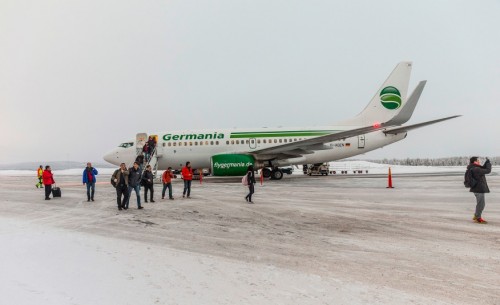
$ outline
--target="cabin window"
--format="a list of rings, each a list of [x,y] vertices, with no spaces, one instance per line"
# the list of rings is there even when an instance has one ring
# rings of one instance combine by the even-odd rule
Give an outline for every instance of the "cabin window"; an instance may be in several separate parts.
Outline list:
[[[176,142],[175,143],[174,141],[173,146],[176,146]]]
[[[274,139],[274,143],[277,143],[277,139]]]
[[[257,143],[260,144],[261,142],[260,138],[259,140],[258,138]]]
[[[246,140],[246,144],[249,144],[249,140]]]
[[[287,143],[287,139],[284,139],[284,143]]]
[[[226,145],[229,145],[230,142],[228,141],[230,140],[226,141]]]
[[[207,141],[205,141],[205,145],[209,145],[209,142]]]
[[[234,140],[231,140],[231,144],[234,145]]]
[[[169,141],[168,146],[171,147],[171,143]]]
[[[198,146],[198,142],[196,141],[194,142],[195,146]]]
[[[219,145],[219,141],[214,142],[217,144],[215,145]]]
[[[239,144],[239,140],[236,140],[236,144]]]
[[[279,143],[282,143],[282,139],[279,139]]]
[[[210,145],[214,145],[214,141],[210,141]]]
[[[189,146],[193,146],[193,142],[189,142]]]
[[[126,142],[128,143],[123,143],[118,146],[118,147],[127,148],[132,146],[135,144],[132,142]]]

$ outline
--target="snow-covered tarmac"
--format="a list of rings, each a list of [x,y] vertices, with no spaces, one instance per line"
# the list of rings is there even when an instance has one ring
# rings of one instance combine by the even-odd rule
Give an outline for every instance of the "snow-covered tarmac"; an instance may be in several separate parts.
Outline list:
[[[43,201],[43,191],[34,189],[35,180],[31,177],[0,175],[0,304],[340,304],[500,304],[500,175],[488,176],[491,193],[487,195],[484,217],[491,223],[484,226],[471,221],[475,204],[473,195],[462,186],[463,176],[455,174],[445,175],[394,176],[395,189],[386,189],[387,178],[363,176],[307,177],[294,175],[256,187],[255,206],[244,202],[245,188],[238,182],[211,183],[206,179],[201,186],[197,180],[193,185],[193,199],[180,199],[181,181],[174,182],[175,201],[160,200],[160,185],[155,188],[156,203],[147,203],[144,210],[137,210],[132,199],[129,211],[117,211],[114,190],[108,183],[109,175],[100,175],[95,202],[89,204],[78,176],[54,176],[62,189],[63,198]]]

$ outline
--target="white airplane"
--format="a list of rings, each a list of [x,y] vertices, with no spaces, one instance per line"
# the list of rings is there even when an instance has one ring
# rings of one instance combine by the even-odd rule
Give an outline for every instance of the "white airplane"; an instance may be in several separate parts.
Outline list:
[[[363,111],[353,118],[331,125],[315,127],[232,129],[191,130],[158,132],[149,134],[157,140],[156,152],[151,159],[150,163],[153,168],[161,170],[168,168],[179,169],[189,160],[195,169],[210,168],[213,176],[241,176],[245,174],[249,165],[254,165],[254,169],[262,169],[263,176],[279,180],[284,174],[278,167],[293,165],[322,163],[347,158],[380,148],[406,138],[407,131],[458,117],[457,115],[407,126],[401,126],[410,119],[427,81],[421,81],[407,100],[407,94],[412,65],[412,62],[401,62],[395,68]],[[149,135],[145,133],[138,133],[135,140],[126,141],[103,157],[107,162],[117,165],[123,162],[130,165],[136,158]]]

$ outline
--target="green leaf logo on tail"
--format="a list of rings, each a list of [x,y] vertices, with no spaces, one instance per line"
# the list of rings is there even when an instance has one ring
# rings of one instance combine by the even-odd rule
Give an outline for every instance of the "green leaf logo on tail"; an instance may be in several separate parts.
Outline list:
[[[381,104],[387,109],[394,110],[400,108],[400,107],[402,103],[401,99],[401,95],[398,89],[392,86],[388,86],[381,90],[380,95],[381,100]]]

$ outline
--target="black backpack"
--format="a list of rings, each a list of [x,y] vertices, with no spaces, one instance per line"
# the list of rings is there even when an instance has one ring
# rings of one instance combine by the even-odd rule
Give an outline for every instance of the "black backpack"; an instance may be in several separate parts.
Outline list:
[[[474,177],[472,170],[472,167],[471,169],[467,169],[464,175],[464,186],[467,188],[473,188],[477,186],[478,182]]]

